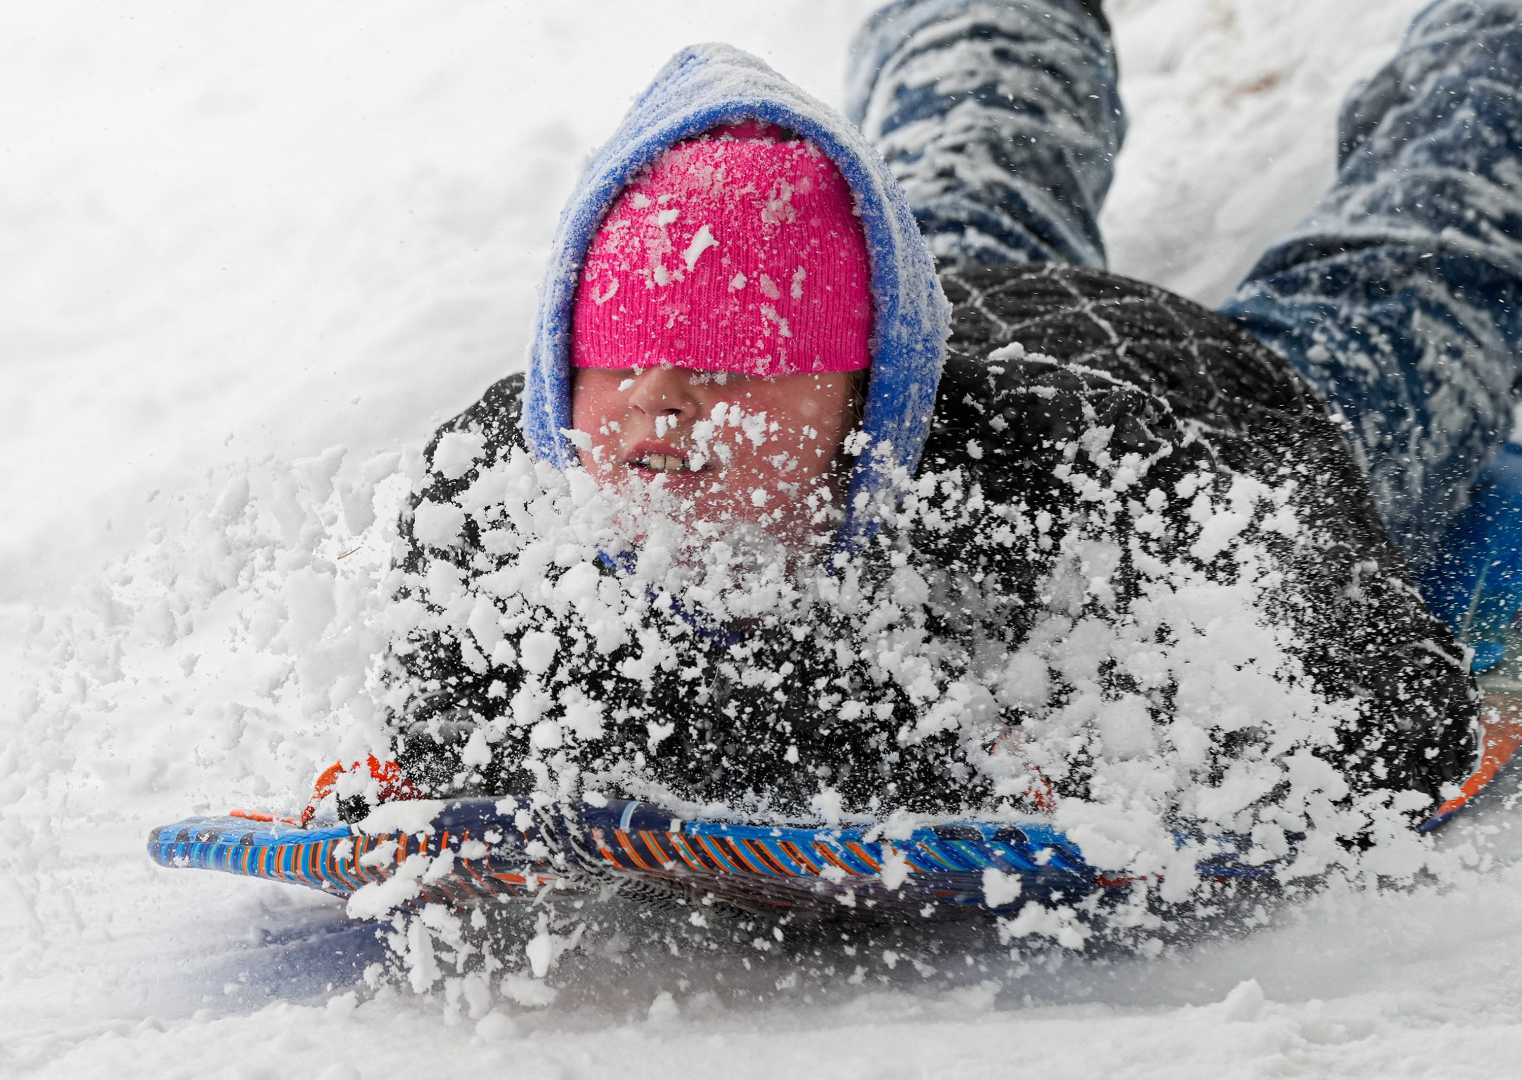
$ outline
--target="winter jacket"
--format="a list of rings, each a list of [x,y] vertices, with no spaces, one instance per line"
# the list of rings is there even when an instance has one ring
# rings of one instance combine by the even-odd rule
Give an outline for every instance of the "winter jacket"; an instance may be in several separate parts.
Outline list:
[[[1175,295],[1113,275],[1067,268],[949,268],[937,275],[902,194],[858,133],[751,58],[723,47],[681,53],[635,104],[619,133],[593,162],[560,223],[526,374],[507,376],[442,429],[429,448],[429,463],[447,432],[470,432],[481,449],[470,468],[433,469],[412,504],[453,504],[481,472],[518,446],[559,467],[570,467],[568,321],[580,260],[603,212],[632,175],[674,141],[752,115],[800,133],[829,153],[856,192],[873,268],[875,344],[863,426],[901,477],[954,474],[989,504],[1020,507],[1020,519],[1059,522],[1043,543],[1013,543],[984,517],[977,526],[919,530],[908,544],[926,577],[995,600],[1004,640],[1012,650],[1054,598],[1043,595],[1075,502],[1104,505],[1116,560],[1103,571],[1107,610],[1123,612],[1145,592],[1147,561],[1176,554],[1227,580],[1234,571],[1230,548],[1206,542],[1226,518],[1201,513],[1202,497],[1226,503],[1247,484],[1278,492],[1292,526],[1232,525],[1276,555],[1272,610],[1315,692],[1359,703],[1334,747],[1322,749],[1355,791],[1413,787],[1434,801],[1441,785],[1466,775],[1473,753],[1474,688],[1450,632],[1428,613],[1380,526],[1365,481],[1326,411],[1285,362],[1227,321]],[[920,706],[902,694],[870,718],[843,715],[837,688],[852,678],[834,645],[851,627],[820,625],[810,637],[746,641],[750,662],[786,675],[763,686],[748,685],[725,670],[734,635],[688,634],[683,660],[635,690],[617,672],[626,652],[580,659],[571,678],[589,694],[617,702],[602,741],[646,758],[651,772],[689,798],[712,802],[761,788],[799,806],[825,782],[856,805],[956,808],[979,800],[982,781],[951,732],[905,741]],[[459,636],[432,630],[397,643],[397,676],[403,688],[395,722],[399,757],[414,779],[437,792],[523,788],[528,732],[499,723],[489,762],[464,750],[471,731],[502,717],[513,695],[512,673],[496,670]],[[410,510],[402,519],[403,569],[416,577],[444,559],[465,578],[491,572],[478,523],[467,513],[458,543],[442,548],[419,541]],[[870,563],[877,522],[861,511],[893,474],[880,458],[853,471],[841,543]],[[1120,662],[1106,664],[1105,691],[1122,695],[1134,679]],[[951,638],[963,633],[959,599],[930,628]],[[1085,775],[1078,768],[1058,786],[1082,795]],[[651,720],[671,728],[659,742],[644,737]],[[1018,729],[1023,710],[1009,705],[1004,720]],[[1117,475],[1141,471],[1134,493]]]

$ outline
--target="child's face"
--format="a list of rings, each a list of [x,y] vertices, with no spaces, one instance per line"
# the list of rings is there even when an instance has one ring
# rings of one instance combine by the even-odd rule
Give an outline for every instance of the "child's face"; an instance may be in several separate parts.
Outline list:
[[[740,520],[760,524],[784,540],[801,540],[810,533],[810,492],[839,496],[832,486],[840,473],[833,466],[853,423],[853,376],[848,373],[799,374],[768,378],[667,368],[575,371],[572,407],[574,428],[591,439],[580,451],[581,463],[602,483],[617,485],[636,475],[648,481],[661,477],[667,489],[689,503],[695,518],[715,522]]]

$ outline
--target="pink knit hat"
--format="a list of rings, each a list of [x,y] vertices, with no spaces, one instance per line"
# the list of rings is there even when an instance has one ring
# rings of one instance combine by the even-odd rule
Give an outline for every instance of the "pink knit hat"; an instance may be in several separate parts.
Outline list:
[[[847,372],[868,369],[872,310],[866,242],[849,187],[832,161],[811,143],[754,121],[725,127],[673,146],[619,194],[591,243],[582,266],[573,316],[572,366],[579,368],[658,366],[770,376],[812,372]]]

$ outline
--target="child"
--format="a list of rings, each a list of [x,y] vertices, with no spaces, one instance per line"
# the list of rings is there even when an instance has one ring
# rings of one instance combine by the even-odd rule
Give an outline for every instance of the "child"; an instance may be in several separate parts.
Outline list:
[[[1263,260],[1222,314],[1106,272],[1096,219],[1124,128],[1108,31],[1097,4],[1066,0],[900,0],[871,17],[854,48],[848,123],[748,56],[721,46],[690,48],[669,62],[589,168],[559,224],[527,374],[506,377],[435,437],[428,483],[403,526],[413,630],[397,644],[396,741],[404,771],[428,792],[594,789],[653,776],[669,796],[788,807],[966,809],[1005,800],[1046,808],[1052,794],[1168,821],[1182,813],[1246,831],[1360,833],[1382,813],[1419,820],[1471,769],[1478,700],[1461,650],[1410,585],[1507,420],[1522,326],[1522,210],[1514,191],[1522,133],[1522,14],[1514,3],[1443,0],[1422,13],[1393,63],[1349,99],[1337,183],[1316,217]],[[545,506],[571,517],[615,494],[625,508],[656,500],[698,541],[685,564],[665,557],[658,512],[622,532],[555,534]],[[753,525],[786,549],[785,567],[718,587],[702,575]],[[534,484],[563,485],[556,497],[523,494]]]
[[[628,470],[661,472],[699,519],[756,519],[796,544],[806,539],[810,491],[828,489],[854,416],[857,379],[868,370],[872,316],[866,243],[844,177],[815,146],[754,122],[734,125],[679,143],[624,189],[599,227],[579,273],[571,334],[572,428],[589,436],[577,456],[601,483],[617,483]],[[725,443],[723,462],[691,445],[693,429],[720,405],[735,405],[780,426],[765,441]],[[692,233],[679,249],[672,239]]]

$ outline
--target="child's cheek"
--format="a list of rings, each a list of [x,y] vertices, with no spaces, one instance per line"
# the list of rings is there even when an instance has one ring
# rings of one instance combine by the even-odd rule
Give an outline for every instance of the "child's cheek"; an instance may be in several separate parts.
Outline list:
[[[620,451],[615,424],[601,424],[589,431],[585,428],[578,429],[588,436],[588,440],[578,453],[581,464],[587,471],[600,478],[610,476],[617,468],[621,461]]]

